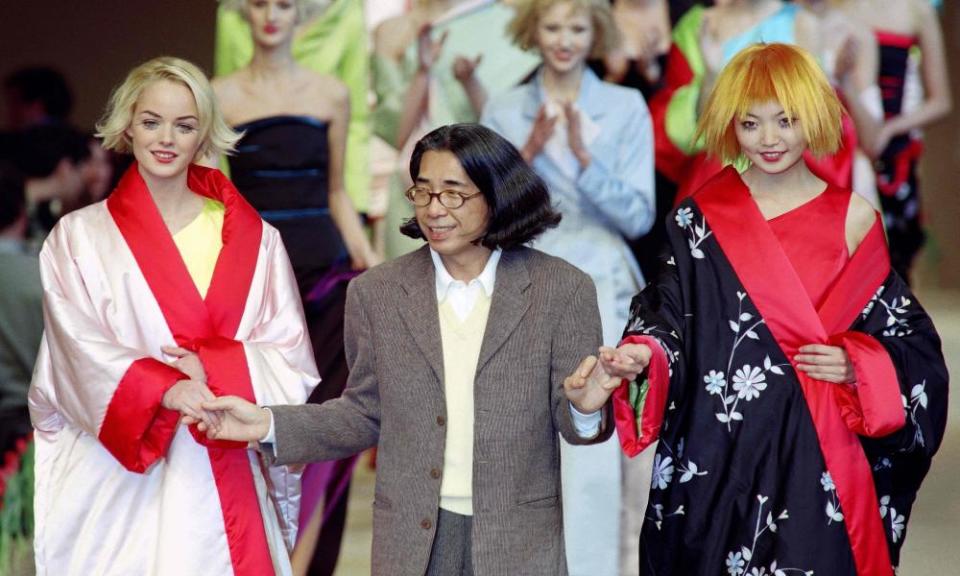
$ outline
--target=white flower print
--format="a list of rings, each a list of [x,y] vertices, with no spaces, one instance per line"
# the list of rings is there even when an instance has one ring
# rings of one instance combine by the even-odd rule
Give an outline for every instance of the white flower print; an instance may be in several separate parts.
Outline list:
[[[735,373],[733,379],[733,389],[738,392],[738,398],[748,401],[754,398],[758,398],[761,392],[767,388],[766,377],[760,367],[752,367],[749,365],[744,365],[742,369],[738,369]]]
[[[653,468],[652,485],[654,488],[662,490],[668,486],[672,480],[674,469],[671,457],[662,457],[661,454],[656,454]]]
[[[678,210],[676,214],[675,219],[679,227],[683,228],[687,228],[692,223],[693,217],[691,208],[687,207],[683,207]]]
[[[722,394],[723,390],[727,383],[723,371],[710,370],[709,374],[704,377],[704,381],[708,385],[705,387],[706,391],[712,395]]]
[[[730,576],[738,576],[744,573],[744,567],[745,563],[741,552],[730,552],[726,560],[727,571]]]
[[[890,502],[891,497],[889,495],[885,495],[880,498],[880,514],[882,519],[886,518],[887,513]]]
[[[825,471],[822,475],[820,481],[824,491],[829,492],[835,490],[835,486],[831,476],[829,472]]]
[[[898,514],[895,508],[890,507],[889,509],[891,524],[892,541],[896,544],[902,537],[905,519],[903,515]]]

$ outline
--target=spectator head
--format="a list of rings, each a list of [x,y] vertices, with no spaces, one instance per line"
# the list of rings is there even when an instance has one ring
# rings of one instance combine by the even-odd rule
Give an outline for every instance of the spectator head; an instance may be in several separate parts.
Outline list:
[[[63,75],[49,67],[31,67],[19,70],[7,76],[4,82],[4,89],[8,114],[8,124],[11,129],[17,130],[40,124],[65,122],[71,113],[73,102],[71,91]]]
[[[537,50],[540,46],[539,32],[542,16],[557,5],[567,5],[569,10],[586,12],[592,24],[592,44],[588,56],[592,59],[601,59],[620,45],[621,37],[613,17],[609,0],[520,0],[517,4],[516,15],[509,26],[509,31],[513,38],[515,44],[524,50]]]
[[[193,95],[198,113],[200,145],[197,154],[198,158],[230,153],[240,136],[227,125],[221,113],[214,94],[206,75],[192,63],[176,57],[158,57],[143,63],[130,71],[125,80],[113,92],[104,115],[98,124],[96,137],[102,138],[104,148],[121,153],[132,153],[129,133],[138,99],[146,86],[158,81],[168,81],[178,83],[186,87]]]
[[[748,109],[773,101],[779,103],[786,115],[798,124],[809,150],[817,156],[832,154],[840,147],[843,107],[817,61],[806,51],[793,45],[773,43],[752,45],[739,52],[724,68],[719,75],[699,120],[696,139],[702,138],[708,153],[726,162],[735,162],[742,156],[735,125],[745,119]]]
[[[0,235],[8,235],[12,234],[22,238],[26,234],[25,192],[23,179],[11,163],[0,160]]]
[[[456,124],[441,127],[427,134],[416,144],[410,162],[410,174],[412,182],[417,183],[420,176],[421,161],[425,153],[432,151],[450,152],[455,156],[466,174],[482,195],[487,205],[489,213],[486,229],[475,243],[491,249],[501,248],[506,249],[518,247],[531,241],[547,229],[556,227],[562,216],[552,208],[546,184],[524,160],[512,144],[494,131],[477,124]],[[426,238],[415,217],[405,222],[400,231],[413,238]]]

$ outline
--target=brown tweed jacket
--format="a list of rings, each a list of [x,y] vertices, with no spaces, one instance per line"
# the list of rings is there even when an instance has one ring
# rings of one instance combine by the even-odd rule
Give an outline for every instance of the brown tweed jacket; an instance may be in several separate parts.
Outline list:
[[[573,444],[587,443],[575,433],[562,382],[586,355],[595,354],[602,338],[595,289],[589,277],[564,261],[527,248],[505,251],[498,266],[495,287],[475,378],[475,400],[472,551],[476,576],[566,576],[562,526],[558,432]],[[444,454],[446,416],[443,379],[443,361],[433,265],[427,247],[364,273],[349,285],[346,310],[345,347],[351,374],[343,397],[318,405],[274,408],[277,462],[290,463],[341,458],[377,444],[378,453],[373,525],[372,570],[373,576],[422,576],[426,570],[435,531]],[[613,432],[606,419],[599,440]]]

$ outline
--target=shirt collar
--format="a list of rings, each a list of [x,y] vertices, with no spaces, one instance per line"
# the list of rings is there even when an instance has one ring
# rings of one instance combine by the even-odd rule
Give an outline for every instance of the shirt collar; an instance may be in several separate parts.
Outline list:
[[[437,302],[443,302],[450,288],[456,283],[463,285],[469,285],[477,282],[481,287],[487,297],[492,297],[495,283],[497,266],[503,250],[498,248],[491,253],[483,270],[476,278],[466,283],[453,278],[446,269],[439,254],[430,247],[430,253],[435,269]]]

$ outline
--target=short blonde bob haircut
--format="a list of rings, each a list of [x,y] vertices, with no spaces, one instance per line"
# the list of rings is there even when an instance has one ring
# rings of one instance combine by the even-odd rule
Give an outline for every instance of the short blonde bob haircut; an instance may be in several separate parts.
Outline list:
[[[198,112],[200,144],[197,154],[197,159],[231,153],[241,135],[227,125],[221,113],[211,86],[205,75],[197,66],[180,58],[165,56],[152,59],[131,70],[124,81],[113,92],[103,116],[96,126],[96,136],[103,139],[103,148],[122,153],[131,153],[131,143],[127,132],[131,125],[137,102],[145,87],[154,82],[165,80],[179,83],[188,88],[194,97]]]
[[[307,20],[326,9],[332,0],[291,0],[297,11],[296,22],[301,23]],[[246,10],[249,0],[219,0],[220,5],[226,9],[235,11],[241,13],[246,19]]]
[[[590,14],[594,37],[589,57],[595,59],[602,58],[620,46],[621,36],[613,18],[608,0],[517,0],[516,15],[510,24],[508,29],[515,44],[524,50],[536,50],[538,45],[537,32],[540,18],[547,10],[558,4],[568,4],[574,10],[585,10]]]
[[[753,45],[742,50],[723,68],[709,97],[699,120],[696,138],[702,138],[707,153],[726,162],[738,162],[742,154],[736,135],[735,123],[743,119],[753,105],[774,101],[778,102],[788,116],[799,121],[799,127],[811,152],[818,156],[833,154],[841,144],[841,120],[844,110],[835,92],[817,62],[808,52],[794,45],[772,43]]]

